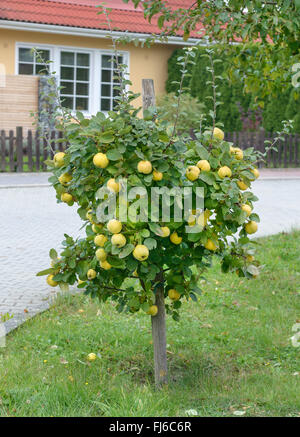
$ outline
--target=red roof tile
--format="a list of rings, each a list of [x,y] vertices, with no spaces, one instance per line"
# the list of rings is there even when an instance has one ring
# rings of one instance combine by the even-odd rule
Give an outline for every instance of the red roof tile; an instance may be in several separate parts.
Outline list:
[[[102,2],[99,0],[1,0],[0,7],[0,19],[15,21],[27,22],[85,28],[107,30],[107,24],[103,15],[97,15],[98,10],[95,6]],[[121,0],[106,0],[106,6],[113,9],[109,14],[112,24],[113,30],[150,34],[154,33],[159,35],[160,31],[154,18],[150,24],[144,17],[142,7],[135,9],[132,3],[126,4]],[[173,8],[182,7],[189,7],[193,2],[193,0],[169,0]],[[197,37],[195,33],[192,36]]]

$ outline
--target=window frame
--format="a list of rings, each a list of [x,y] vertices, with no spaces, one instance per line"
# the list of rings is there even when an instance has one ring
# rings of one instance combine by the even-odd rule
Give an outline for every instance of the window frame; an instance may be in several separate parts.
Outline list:
[[[27,45],[23,44],[21,45],[17,45],[16,50],[16,75],[20,75],[19,70],[19,64],[25,64],[32,65],[35,67],[37,63],[36,64],[35,58],[32,63],[30,62],[20,61],[19,54],[19,49],[30,49],[35,48],[38,50],[48,50],[49,52],[49,59],[50,61],[53,55],[51,47],[42,45]],[[49,70],[51,73],[51,63],[48,64]],[[39,74],[31,74],[34,76],[39,76]]]
[[[102,55],[108,55],[112,56],[114,54],[113,50],[97,48],[71,46],[47,44],[42,44],[27,42],[17,42],[15,46],[15,74],[19,76],[19,48],[35,48],[38,50],[50,50],[50,58],[49,69],[50,73],[54,72],[59,85],[61,81],[60,72],[60,60],[61,52],[66,51],[80,53],[90,53],[90,65],[89,69],[90,73],[89,82],[89,87],[88,110],[81,111],[86,117],[90,117],[98,112],[101,112],[107,114],[108,111],[101,111],[101,83],[102,61]],[[126,74],[130,73],[130,51],[118,50],[118,54],[123,57],[123,63],[127,65]],[[75,114],[77,110],[73,110],[72,113]],[[127,91],[129,88],[126,84]]]

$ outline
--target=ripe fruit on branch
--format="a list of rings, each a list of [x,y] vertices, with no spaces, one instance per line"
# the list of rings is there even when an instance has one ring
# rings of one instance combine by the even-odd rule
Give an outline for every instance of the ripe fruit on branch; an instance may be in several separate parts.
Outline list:
[[[191,181],[196,181],[194,180],[198,179],[200,173],[200,169],[196,166],[189,166],[186,171],[186,177]]]
[[[100,267],[104,269],[104,270],[108,270],[111,269],[112,266],[105,260],[104,261],[100,261]]]
[[[126,245],[126,239],[124,235],[119,233],[118,234],[114,234],[111,239],[111,243],[117,247],[120,248]]]
[[[239,148],[231,148],[234,150],[232,150],[234,155],[237,160],[242,160],[243,158],[243,151]]]
[[[179,237],[177,233],[178,232],[175,232],[171,234],[170,239],[170,240],[173,244],[178,245],[182,242],[182,237]]]
[[[208,161],[206,160],[200,160],[197,162],[197,166],[200,170],[205,171],[210,171],[211,167]]]
[[[208,221],[211,214],[211,211],[209,210],[205,210],[205,211],[201,213],[199,217],[197,222],[199,226],[205,227],[206,226]]]
[[[258,227],[257,223],[254,221],[250,221],[245,225],[245,229],[248,235],[249,234],[253,234],[257,231]]]
[[[171,289],[168,291],[168,295],[170,299],[175,300],[173,301],[179,300],[180,296],[181,296],[179,292],[175,289]]]
[[[103,168],[102,169],[107,167],[109,163],[109,161],[106,155],[107,154],[100,153],[96,153],[98,154],[94,155],[93,160],[94,165],[99,168]]]
[[[140,161],[138,164],[137,168],[139,173],[148,174],[150,174],[152,171],[152,165],[150,161]]]
[[[152,316],[156,316],[156,315],[158,311],[158,307],[156,305],[152,305],[152,307],[151,305],[147,313],[148,314]]]
[[[91,223],[93,219],[91,212],[92,214],[92,210],[90,208],[86,214],[86,219],[90,221]]]
[[[98,234],[100,235],[95,236],[94,241],[95,245],[100,246],[98,247],[103,247],[104,245],[107,241],[108,240],[106,236],[102,234]]]
[[[144,261],[148,258],[149,254],[149,252],[148,248],[144,245],[137,245],[133,251],[133,256],[139,261]]]
[[[111,219],[107,224],[107,228],[111,233],[116,234],[120,233],[120,232],[122,228],[122,223],[119,221],[115,219]]]
[[[47,276],[47,281],[48,285],[50,285],[52,287],[56,287],[58,284],[59,283],[53,280],[54,275],[52,274],[51,274]]]
[[[109,179],[107,183],[107,187],[108,187],[110,191],[117,193],[120,191],[120,183],[116,182],[117,181],[113,178]]]
[[[72,175],[68,174],[69,173],[65,173],[61,175],[58,179],[61,184],[61,185],[65,185],[69,183],[72,179]]]
[[[90,280],[94,279],[96,276],[96,271],[93,269],[89,269],[87,273],[87,278]]]
[[[96,254],[96,258],[100,261],[105,261],[107,257],[107,254],[103,248],[99,248],[98,250],[97,248]]]
[[[246,204],[243,204],[241,208],[242,210],[246,212],[247,216],[247,217],[251,214],[252,210],[251,206]]]
[[[242,191],[247,190],[249,188],[249,184],[248,186],[244,181],[239,180],[237,183],[237,184]]]
[[[208,239],[204,246],[207,249],[211,251],[215,251],[217,248],[217,247],[214,242],[210,239]]]
[[[230,168],[228,166],[225,166],[221,167],[218,171],[218,176],[223,179],[223,178],[227,177],[231,177],[232,176],[232,172]]]
[[[64,165],[64,161],[65,153],[63,152],[59,152],[54,155],[54,164],[55,168],[59,168],[63,166]]]
[[[104,225],[94,224],[93,223],[92,228],[93,232],[96,233],[100,232],[103,226]]]
[[[213,137],[219,140],[223,140],[224,138],[224,132],[220,129],[216,127],[215,127],[213,131]]]
[[[161,230],[163,233],[162,237],[164,238],[169,236],[170,235],[170,231],[169,227],[164,226],[166,227],[161,227]]]
[[[260,176],[259,170],[256,168],[252,169],[251,171],[254,175],[256,179]]]
[[[156,181],[161,181],[163,178],[163,173],[155,170],[153,172],[153,180]]]
[[[61,201],[65,203],[68,203],[73,201],[73,198],[71,194],[67,193],[63,193],[61,196]]]
[[[189,216],[187,221],[189,226],[194,226],[196,223],[196,219],[195,215],[191,215]]]

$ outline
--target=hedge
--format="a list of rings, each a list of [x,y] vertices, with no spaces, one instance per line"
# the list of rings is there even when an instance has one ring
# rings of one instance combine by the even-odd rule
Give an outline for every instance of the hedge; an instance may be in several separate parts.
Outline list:
[[[262,111],[252,109],[254,98],[251,94],[247,94],[243,92],[243,83],[242,78],[236,77],[233,84],[225,79],[224,71],[226,67],[224,63],[215,63],[216,75],[224,76],[224,81],[220,83],[218,90],[221,94],[220,100],[224,103],[218,108],[217,115],[218,121],[223,121],[225,130],[231,132],[247,129],[247,125],[246,121],[249,117],[256,120],[256,124],[262,125],[267,131],[272,132],[280,130],[282,126],[281,121],[287,119],[294,119],[294,131],[300,133],[300,101],[299,94],[291,85],[284,91],[280,92],[274,97],[267,97],[263,99],[263,103],[264,107]],[[199,47],[195,65],[190,68],[191,77],[186,80],[184,85],[190,87],[190,94],[206,105],[207,109],[211,109],[212,101],[204,97],[212,95],[211,87],[206,85],[206,81],[212,79],[206,69],[209,61],[207,58],[202,56],[205,52],[205,47]],[[177,64],[177,58],[183,54],[183,49],[176,49],[168,61],[168,78],[166,82],[166,90],[168,93],[177,91],[177,85],[172,83],[174,81],[179,81],[181,76],[180,68]],[[220,56],[215,55],[216,59]]]

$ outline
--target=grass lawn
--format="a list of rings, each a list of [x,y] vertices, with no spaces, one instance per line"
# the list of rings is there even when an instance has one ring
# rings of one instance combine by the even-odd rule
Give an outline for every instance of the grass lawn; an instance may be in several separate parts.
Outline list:
[[[0,416],[187,416],[187,410],[194,409],[202,416],[232,416],[241,411],[247,416],[300,416],[300,348],[293,347],[291,341],[292,327],[300,318],[300,231],[288,235],[282,234],[258,240],[260,244],[257,257],[265,267],[260,277],[251,281],[239,278],[234,274],[221,274],[217,261],[202,285],[204,291],[198,302],[185,303],[179,323],[168,318],[168,353],[170,376],[170,385],[157,392],[153,387],[153,375],[150,318],[144,314],[133,315],[117,314],[111,304],[99,305],[83,295],[61,297],[52,308],[8,335],[6,348],[0,350]],[[89,363],[86,357],[91,351],[99,355],[95,362]]]

